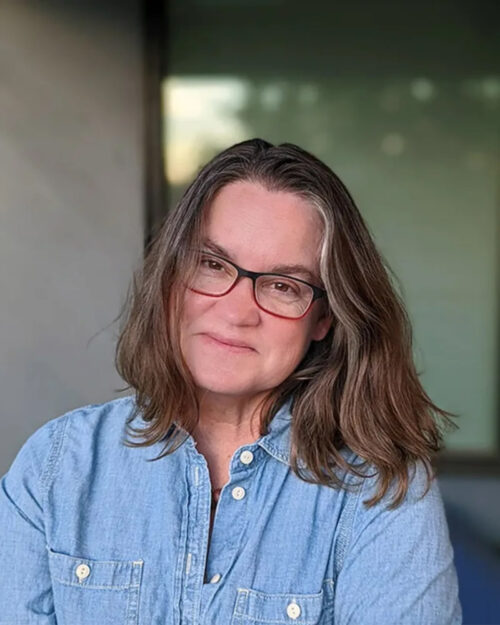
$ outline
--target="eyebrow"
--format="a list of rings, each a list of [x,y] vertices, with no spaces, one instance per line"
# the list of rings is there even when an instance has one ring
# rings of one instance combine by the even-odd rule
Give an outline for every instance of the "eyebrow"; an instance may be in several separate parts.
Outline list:
[[[317,276],[309,269],[303,265],[299,264],[278,264],[263,273],[283,274],[292,276],[297,274],[304,279],[314,284],[320,282]],[[230,260],[234,261],[234,259],[230,253],[221,246],[217,244],[209,238],[205,238],[203,241],[203,245],[208,249]]]

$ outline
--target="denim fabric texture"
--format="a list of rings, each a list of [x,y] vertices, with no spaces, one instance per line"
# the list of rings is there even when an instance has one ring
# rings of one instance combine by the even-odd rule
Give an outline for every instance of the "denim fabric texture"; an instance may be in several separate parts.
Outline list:
[[[173,454],[149,463],[163,449],[163,443],[137,449],[123,446],[125,420],[134,408],[134,399],[130,397],[76,410],[47,422],[26,441],[0,485],[0,625],[445,625],[458,625],[462,622],[453,552],[437,480],[423,499],[426,473],[421,464],[412,472],[409,493],[401,507],[388,511],[386,499],[370,509],[362,504],[375,492],[376,477],[364,479],[362,488],[351,492],[308,483],[294,475],[289,465],[290,402],[285,403],[273,419],[267,434],[235,451],[230,463],[230,479],[221,492],[209,546],[211,487],[207,463],[190,435]],[[357,456],[346,448],[342,452],[350,462]],[[140,426],[140,416],[133,423]]]

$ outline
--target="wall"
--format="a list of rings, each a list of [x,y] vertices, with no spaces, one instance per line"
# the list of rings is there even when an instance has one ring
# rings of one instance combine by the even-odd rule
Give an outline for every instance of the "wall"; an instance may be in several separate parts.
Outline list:
[[[116,325],[109,325],[119,312],[127,290],[131,272],[142,253],[142,143],[141,26],[138,0],[120,2],[31,2],[3,0],[0,24],[0,381],[0,474],[6,470],[26,436],[48,419],[80,405],[105,401],[117,396],[115,389],[123,383],[115,372],[113,362]]]

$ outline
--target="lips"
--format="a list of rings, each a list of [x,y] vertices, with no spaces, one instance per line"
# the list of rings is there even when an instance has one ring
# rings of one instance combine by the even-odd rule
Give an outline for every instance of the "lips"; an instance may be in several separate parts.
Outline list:
[[[204,333],[204,335],[222,344],[232,347],[253,350],[254,348],[249,345],[249,344],[239,340],[227,337],[222,336],[215,333]]]

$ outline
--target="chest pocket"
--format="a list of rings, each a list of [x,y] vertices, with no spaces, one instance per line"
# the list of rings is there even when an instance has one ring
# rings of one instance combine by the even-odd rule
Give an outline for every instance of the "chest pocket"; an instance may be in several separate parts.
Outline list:
[[[249,588],[239,588],[231,625],[256,625],[260,624],[291,625],[333,625],[333,590],[334,584],[333,580],[325,580],[322,590],[318,593],[310,594],[272,594],[260,592]]]
[[[55,552],[49,549],[49,565],[52,581],[55,610],[58,625],[131,625],[137,625],[139,613],[139,600],[142,575],[143,561],[109,561],[80,558]]]

